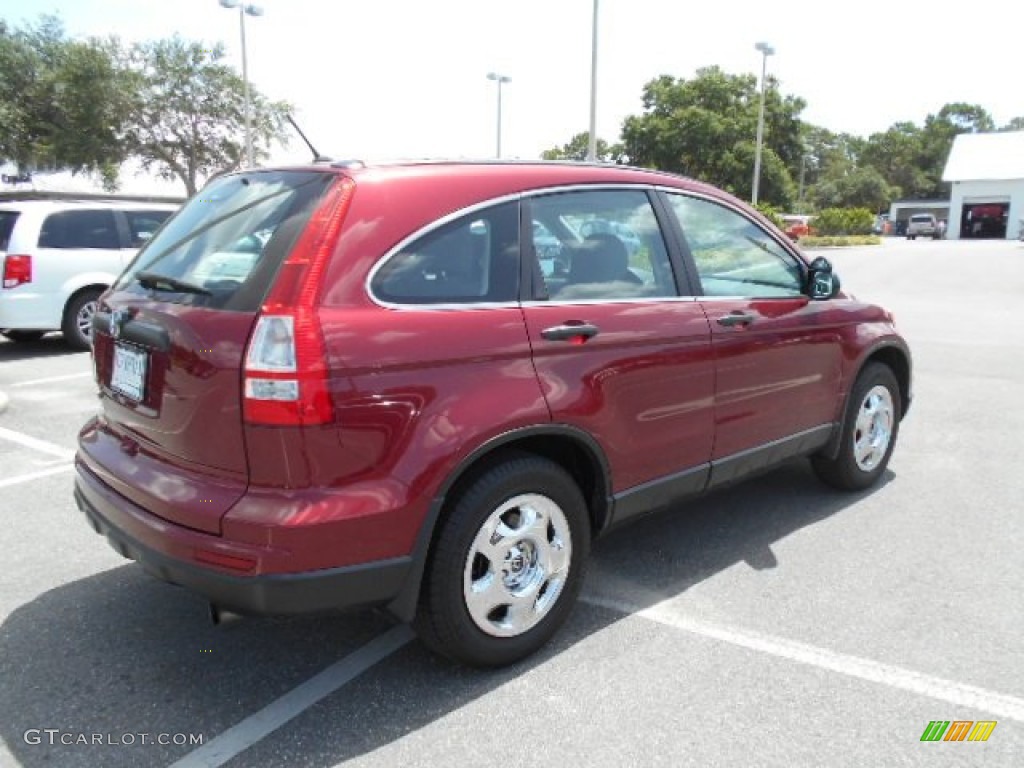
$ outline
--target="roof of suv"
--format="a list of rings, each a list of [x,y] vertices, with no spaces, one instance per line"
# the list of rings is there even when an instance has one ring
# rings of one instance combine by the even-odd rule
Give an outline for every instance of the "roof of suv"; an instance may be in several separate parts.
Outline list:
[[[693,179],[662,171],[615,164],[568,161],[477,160],[424,159],[420,160],[389,160],[377,161],[343,160],[300,165],[291,165],[257,170],[340,170],[355,179],[392,178],[413,175],[443,175],[449,178],[462,178],[469,179],[486,177],[504,180],[506,185],[525,189],[562,184],[596,183],[613,184],[667,184],[671,186],[681,186],[719,196],[723,195],[721,190]]]

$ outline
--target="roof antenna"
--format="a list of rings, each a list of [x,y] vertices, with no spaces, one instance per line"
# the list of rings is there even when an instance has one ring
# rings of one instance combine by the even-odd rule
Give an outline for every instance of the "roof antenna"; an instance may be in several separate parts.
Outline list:
[[[320,154],[312,144],[293,118],[290,113],[286,113],[286,117],[288,121],[306,144],[312,153],[313,155],[313,162],[326,162],[331,160],[331,158]]]

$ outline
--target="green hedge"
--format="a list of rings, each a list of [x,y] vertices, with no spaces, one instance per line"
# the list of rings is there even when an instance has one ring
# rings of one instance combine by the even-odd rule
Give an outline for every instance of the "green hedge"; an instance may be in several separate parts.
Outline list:
[[[781,218],[780,210],[770,204],[760,202],[754,206],[759,212],[771,221],[774,225],[783,230],[785,229],[785,225]]]
[[[800,239],[799,243],[802,248],[830,247],[864,246],[867,245],[880,245],[882,241],[881,238],[875,235],[855,235],[853,236],[806,236]]]
[[[816,215],[811,224],[815,234],[819,236],[842,235],[870,235],[874,224],[875,216],[870,210],[863,208],[846,209],[842,208],[829,208],[821,211]]]

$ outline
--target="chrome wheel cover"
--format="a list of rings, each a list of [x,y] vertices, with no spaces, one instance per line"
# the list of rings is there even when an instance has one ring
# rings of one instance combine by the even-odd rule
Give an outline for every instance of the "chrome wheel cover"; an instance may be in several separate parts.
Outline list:
[[[895,408],[891,392],[884,386],[876,385],[868,391],[859,407],[852,436],[854,458],[859,469],[865,472],[872,472],[884,458],[890,445],[895,418]]]
[[[571,531],[565,515],[557,503],[541,494],[522,494],[504,502],[488,516],[469,548],[464,569],[464,600],[471,619],[486,634],[497,637],[513,637],[521,635],[533,628],[546,616],[557,602],[566,583],[570,568],[572,549]]]
[[[85,340],[91,340],[92,320],[97,308],[97,301],[93,300],[85,303],[79,308],[75,318],[75,325],[78,331]]]

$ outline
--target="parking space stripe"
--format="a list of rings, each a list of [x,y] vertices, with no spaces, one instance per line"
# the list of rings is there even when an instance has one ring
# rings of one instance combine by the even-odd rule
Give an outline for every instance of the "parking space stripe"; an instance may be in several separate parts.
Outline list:
[[[262,709],[219,735],[173,764],[169,768],[213,768],[224,764],[321,700],[331,694],[407,644],[413,637],[410,627],[404,624],[395,626],[349,655],[341,659]]]
[[[25,387],[45,384],[59,382],[81,378],[90,377],[94,374],[89,371],[77,373],[55,376],[14,383],[9,386],[12,388]]]
[[[0,480],[0,488],[3,488],[39,479],[66,472],[72,470],[74,465],[69,463],[39,471],[5,479]]]
[[[584,597],[582,602],[619,613],[636,616],[673,628],[759,652],[842,674],[851,677],[888,686],[949,703],[959,707],[976,709],[1019,722],[1024,722],[1024,699],[932,676],[871,660],[832,651],[822,648],[744,629],[728,627],[678,615],[670,610],[666,601],[643,608],[597,597]]]
[[[63,459],[74,459],[75,452],[52,443],[12,430],[0,427],[0,438],[37,451]]]

